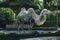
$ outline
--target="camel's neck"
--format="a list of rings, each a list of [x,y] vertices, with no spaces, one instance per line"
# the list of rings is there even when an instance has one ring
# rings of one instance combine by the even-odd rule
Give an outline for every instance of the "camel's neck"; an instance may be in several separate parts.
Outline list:
[[[40,14],[40,16],[43,14],[45,14],[43,10],[42,10]]]

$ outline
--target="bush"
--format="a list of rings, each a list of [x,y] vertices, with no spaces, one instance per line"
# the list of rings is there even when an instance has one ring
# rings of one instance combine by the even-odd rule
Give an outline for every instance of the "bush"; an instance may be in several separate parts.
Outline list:
[[[15,20],[16,15],[13,11],[12,9],[8,8],[2,8],[4,7],[0,8],[0,20],[6,20],[11,21]]]

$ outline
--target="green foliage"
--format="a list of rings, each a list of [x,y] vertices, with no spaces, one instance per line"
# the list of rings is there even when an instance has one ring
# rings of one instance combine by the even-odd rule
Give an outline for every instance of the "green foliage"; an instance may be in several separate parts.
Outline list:
[[[8,4],[10,5],[14,5],[12,6],[19,5],[23,6],[24,4],[27,5],[32,5],[33,7],[34,3],[30,0],[16,0],[12,1]]]
[[[51,6],[55,6],[59,5],[60,1],[58,0],[53,0],[49,2],[48,5]]]
[[[15,20],[15,16],[16,16],[12,9],[8,8],[2,8],[4,7],[0,8],[0,20],[9,20],[10,21]]]
[[[43,8],[43,2],[38,0],[34,0],[32,1],[36,4],[37,8],[36,10],[35,8],[35,12],[39,15]]]
[[[38,7],[41,11],[43,8],[43,2],[42,2],[38,0],[34,0],[34,2]]]
[[[15,0],[13,1],[12,1],[8,4],[11,5],[18,5],[23,1],[21,0]]]
[[[8,0],[0,0],[0,4],[7,1]]]

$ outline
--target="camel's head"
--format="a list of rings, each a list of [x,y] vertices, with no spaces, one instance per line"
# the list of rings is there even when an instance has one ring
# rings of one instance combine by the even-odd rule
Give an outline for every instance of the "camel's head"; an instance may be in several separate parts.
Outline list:
[[[45,14],[49,14],[48,15],[52,13],[53,12],[47,9],[44,9],[41,11]]]

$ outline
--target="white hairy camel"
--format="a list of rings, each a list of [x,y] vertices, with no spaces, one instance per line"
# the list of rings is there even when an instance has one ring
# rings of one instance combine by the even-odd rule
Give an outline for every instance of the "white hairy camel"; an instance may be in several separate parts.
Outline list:
[[[37,26],[44,24],[47,18],[47,14],[50,14],[52,12],[50,10],[44,9],[41,11],[40,15],[36,14],[36,13],[33,8],[29,8],[27,11],[24,7],[24,10],[23,8],[19,14],[18,13],[16,20],[17,18],[16,22],[18,26],[18,30],[21,28],[22,29],[26,28],[31,29],[32,28],[34,24],[39,25]],[[34,22],[31,21],[35,20],[34,21]]]

